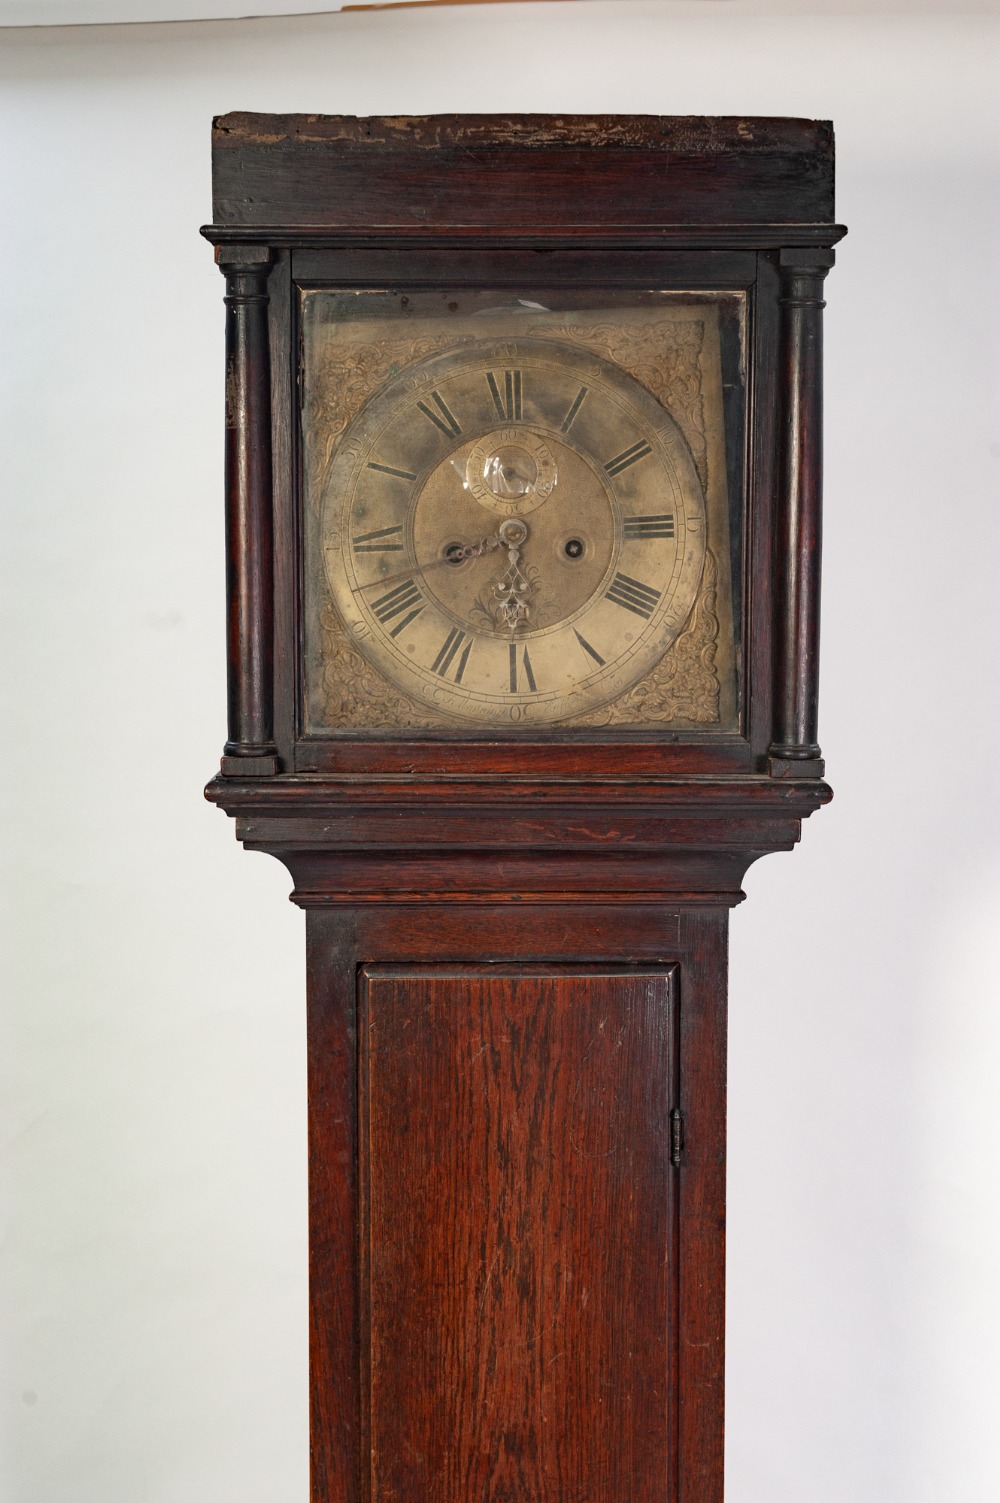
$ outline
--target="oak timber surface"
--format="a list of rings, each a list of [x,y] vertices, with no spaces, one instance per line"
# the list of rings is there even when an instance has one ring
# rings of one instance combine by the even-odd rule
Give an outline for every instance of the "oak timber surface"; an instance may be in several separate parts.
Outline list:
[[[527,967],[493,975],[477,967],[368,969],[362,980],[361,1029],[362,1197],[369,1203],[362,1276],[369,1328],[368,1443],[371,1503],[463,1503],[482,1498],[537,1503],[666,1503],[672,1466],[672,1329],[677,1271],[671,1243],[675,1178],[670,1161],[670,1117],[674,1088],[672,973],[576,973]]]
[[[642,226],[683,223],[728,224],[742,220],[777,223],[829,222],[833,216],[832,128],[827,121],[681,117],[432,116],[401,119],[236,113],[217,118],[213,130],[213,203],[215,224],[358,228],[448,226]],[[493,192],[483,192],[484,176],[493,182]]]
[[[235,817],[238,839],[285,862],[306,915],[310,1107],[311,1499],[323,1503],[723,1503],[726,958],[728,914],[751,862],[796,843],[802,820],[830,798],[816,741],[821,295],[835,242],[832,132],[828,122],[634,117],[353,117],[230,115],[216,121],[213,144],[217,261],[226,275],[231,743],[207,796]],[[536,300],[541,279],[562,308],[596,292],[595,307],[650,290],[747,299],[746,381],[723,381],[734,528],[742,535],[740,728],[626,731],[565,726],[480,739],[380,726],[336,741],[309,733],[300,696],[303,664],[299,294],[303,288],[497,299],[495,289]],[[670,1162],[669,1120],[675,1103],[686,1125],[679,1165]]]

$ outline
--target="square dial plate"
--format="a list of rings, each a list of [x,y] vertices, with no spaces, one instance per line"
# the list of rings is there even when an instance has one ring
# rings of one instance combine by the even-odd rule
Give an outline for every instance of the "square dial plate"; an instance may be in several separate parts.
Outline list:
[[[302,290],[300,307],[303,351],[304,721],[308,736],[411,732],[490,735],[573,729],[735,731],[738,717],[738,586],[741,550],[743,301],[739,294],[630,294],[626,300],[534,296]]]

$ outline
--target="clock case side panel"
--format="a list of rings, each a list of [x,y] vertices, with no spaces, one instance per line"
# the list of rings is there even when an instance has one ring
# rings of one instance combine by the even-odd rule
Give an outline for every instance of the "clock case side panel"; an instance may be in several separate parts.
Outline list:
[[[362,1036],[364,967],[471,967],[483,975],[552,969],[576,979],[581,1027],[597,1026],[599,995],[588,990],[587,975],[676,968],[676,1051],[671,1094],[681,1114],[680,1160],[666,1171],[677,1179],[669,1258],[673,1271],[670,1324],[677,1335],[670,1361],[670,1462],[664,1482],[663,1503],[696,1497],[700,1503],[721,1503],[724,1444],[726,1005],[728,925],[727,906],[590,905],[585,923],[577,906],[522,904],[469,907],[444,901],[429,905],[341,904],[333,891],[300,896],[307,912],[310,1180],[310,1278],[312,1503],[376,1503],[371,1491],[370,1355],[365,1302],[368,1216],[364,1188],[368,1132],[362,1086],[366,1050]]]
[[[750,312],[759,264],[756,253],[744,251],[604,251],[569,249],[448,251],[402,244],[388,249],[302,248],[280,254],[274,269],[272,311],[273,364],[276,369],[274,427],[276,534],[279,549],[276,659],[277,733],[284,766],[290,771],[321,775],[467,772],[504,775],[524,771],[611,776],[633,773],[727,775],[759,770],[768,735],[761,730],[757,748],[747,738],[753,720],[746,684],[770,681],[748,662],[747,647],[768,634],[748,621],[748,555],[757,471],[750,401],[758,361],[749,343],[755,324]],[[747,298],[746,367],[736,420],[738,454],[727,466],[727,480],[736,480],[744,504],[730,510],[731,553],[739,571],[732,585],[741,610],[736,624],[737,682],[742,699],[738,731],[633,728],[607,731],[555,726],[529,735],[500,732],[476,739],[457,728],[428,736],[401,731],[333,739],[304,732],[304,604],[301,427],[299,420],[302,340],[298,311],[302,289],[390,289],[402,292],[488,288],[531,295],[541,288],[594,293],[648,291],[738,294]],[[294,576],[287,566],[298,559]]]

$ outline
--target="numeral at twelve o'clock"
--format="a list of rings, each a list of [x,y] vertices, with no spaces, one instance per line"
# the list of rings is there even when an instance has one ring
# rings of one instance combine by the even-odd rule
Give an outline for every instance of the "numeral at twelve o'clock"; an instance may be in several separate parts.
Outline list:
[[[522,372],[518,370],[506,370],[501,372],[488,372],[486,378],[494,404],[498,416],[508,422],[522,421]]]

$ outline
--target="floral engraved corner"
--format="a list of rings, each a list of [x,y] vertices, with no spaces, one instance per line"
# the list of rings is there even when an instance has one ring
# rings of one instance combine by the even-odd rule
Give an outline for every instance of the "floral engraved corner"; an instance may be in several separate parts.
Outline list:
[[[610,322],[586,325],[571,325],[551,330],[551,337],[583,345],[612,360],[647,389],[674,418],[688,443],[703,487],[708,486],[708,462],[706,424],[703,395],[702,364],[705,339],[705,322],[700,317],[636,323]]]
[[[716,663],[719,623],[717,613],[717,565],[710,550],[706,556],[701,589],[688,625],[651,671],[640,683],[612,703],[583,716],[575,717],[567,724],[605,727],[670,722],[685,722],[696,725],[712,725],[720,722],[720,687]]]
[[[409,697],[394,688],[373,665],[369,663],[351,642],[331,602],[323,607],[321,619],[322,647],[322,723],[329,727],[374,729],[387,728],[424,728],[440,725],[440,718],[427,717]]]
[[[415,362],[463,342],[451,332],[432,336],[386,339],[354,344],[347,348],[333,338],[328,338],[314,351],[307,388],[307,400],[303,426],[307,472],[310,478],[313,502],[317,505],[325,475],[343,433],[369,400],[383,385]]]

